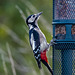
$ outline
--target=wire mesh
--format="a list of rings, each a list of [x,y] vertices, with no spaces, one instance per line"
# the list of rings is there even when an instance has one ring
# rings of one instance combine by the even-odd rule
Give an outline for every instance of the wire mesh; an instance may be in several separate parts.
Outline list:
[[[54,68],[53,66],[54,75],[75,75],[75,43],[60,43],[56,44],[53,48],[54,48],[54,51],[53,54],[54,52],[53,57],[53,64]]]
[[[54,6],[54,19],[58,20],[59,19],[75,19],[75,0],[55,0],[54,3],[55,1]]]

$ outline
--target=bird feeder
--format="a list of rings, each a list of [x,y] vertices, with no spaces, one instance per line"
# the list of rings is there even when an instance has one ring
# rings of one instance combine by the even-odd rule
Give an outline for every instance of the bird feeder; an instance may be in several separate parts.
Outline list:
[[[56,43],[58,43],[53,46],[53,75],[75,75],[75,0],[53,0],[53,23],[52,21],[53,27],[53,38],[56,38]]]

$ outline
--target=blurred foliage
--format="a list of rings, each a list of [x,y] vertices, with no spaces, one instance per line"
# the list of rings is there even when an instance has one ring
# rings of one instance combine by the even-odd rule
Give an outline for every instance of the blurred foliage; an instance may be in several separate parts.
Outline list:
[[[31,14],[37,13],[41,11],[43,11],[43,13],[38,22],[40,28],[45,35],[47,39],[47,40],[49,43],[52,38],[52,24],[51,26],[52,20],[52,0],[0,0],[0,75],[50,75],[50,74],[47,68],[42,64],[43,68],[42,67],[42,72],[40,72],[37,66],[36,60],[34,58],[32,50],[30,46],[29,41],[28,28],[23,17],[25,18],[29,16]],[[51,47],[47,54],[48,56],[49,62],[52,68],[52,49]],[[24,13],[24,16],[21,15]],[[13,70],[14,68],[14,72]]]

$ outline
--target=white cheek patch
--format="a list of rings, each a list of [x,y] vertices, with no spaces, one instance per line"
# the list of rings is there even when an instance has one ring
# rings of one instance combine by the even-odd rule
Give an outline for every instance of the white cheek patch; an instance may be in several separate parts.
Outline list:
[[[31,18],[27,21],[30,22],[34,22],[35,18],[34,19],[32,15]]]

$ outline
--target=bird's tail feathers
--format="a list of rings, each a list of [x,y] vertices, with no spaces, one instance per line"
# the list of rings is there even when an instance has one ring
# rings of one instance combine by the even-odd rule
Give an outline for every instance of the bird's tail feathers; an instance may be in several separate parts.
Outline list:
[[[44,60],[41,60],[43,64],[47,67],[51,74],[53,75],[53,72],[51,68],[48,63]]]
[[[39,69],[43,68],[41,66],[41,62],[39,61],[37,61],[37,62]]]

